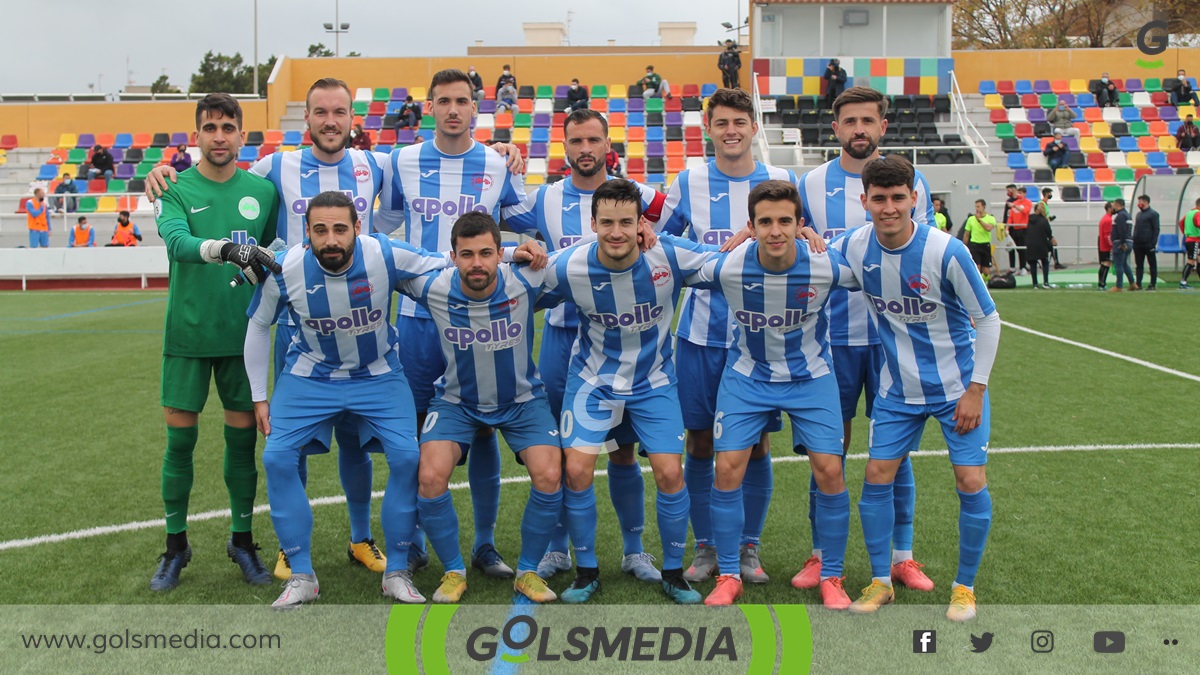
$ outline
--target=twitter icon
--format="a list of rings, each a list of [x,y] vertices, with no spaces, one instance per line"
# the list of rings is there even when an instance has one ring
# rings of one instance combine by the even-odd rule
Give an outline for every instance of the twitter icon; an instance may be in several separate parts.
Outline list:
[[[985,632],[982,636],[978,637],[972,634],[971,637],[972,651],[976,653],[981,653],[987,651],[992,644],[994,634],[990,632]]]

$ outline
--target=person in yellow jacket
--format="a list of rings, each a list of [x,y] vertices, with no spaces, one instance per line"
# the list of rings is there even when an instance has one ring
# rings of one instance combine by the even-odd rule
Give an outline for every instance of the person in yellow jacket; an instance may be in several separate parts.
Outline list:
[[[986,280],[990,274],[993,256],[992,245],[992,234],[997,225],[996,218],[986,212],[987,204],[985,200],[980,199],[975,202],[976,207],[975,212],[968,218],[963,230],[969,234],[968,248],[977,267]]]
[[[69,232],[68,243],[68,248],[79,247],[95,247],[95,232],[88,222],[86,216],[78,216],[77,225]]]
[[[38,188],[34,192],[34,196],[26,203],[27,225],[29,232],[29,248],[49,247],[49,234],[50,230],[49,219],[49,207],[45,197],[44,189]]]
[[[107,246],[136,247],[142,240],[142,236],[138,227],[130,221],[130,211],[120,211],[118,218],[118,223],[111,241]]]

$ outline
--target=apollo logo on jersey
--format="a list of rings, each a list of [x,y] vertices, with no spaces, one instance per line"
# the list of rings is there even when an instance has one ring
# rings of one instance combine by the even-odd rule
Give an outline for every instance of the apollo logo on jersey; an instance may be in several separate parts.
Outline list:
[[[931,321],[937,318],[939,314],[937,302],[924,301],[920,298],[904,297],[898,300],[894,299],[890,301],[873,295],[865,294],[872,303],[878,314],[885,315],[890,315],[903,323],[923,323]]]
[[[512,347],[522,342],[523,328],[520,323],[513,323],[506,319],[498,319],[491,321],[487,328],[473,329],[469,327],[447,327],[443,332],[443,338],[460,350],[466,350],[473,345],[481,346],[487,351],[495,351]]]
[[[703,234],[702,239],[704,244],[721,246],[727,240],[733,236],[734,232],[730,230],[709,230]]]
[[[234,230],[226,240],[239,245],[252,245],[257,246],[258,242],[256,238],[249,235],[247,231],[243,230]]]
[[[734,313],[734,318],[750,332],[757,332],[767,328],[772,329],[779,333],[787,333],[801,328],[803,323],[815,315],[807,313],[797,309],[789,309],[780,314],[771,314],[746,310],[739,310]]]
[[[846,228],[828,228],[822,233],[822,237],[827,241],[831,240],[846,231]]]
[[[489,212],[487,206],[478,203],[473,195],[460,195],[458,197],[445,200],[429,197],[420,197],[412,199],[409,203],[410,209],[415,213],[420,215],[426,220],[432,221],[440,215],[451,216],[460,216],[466,213],[474,211],[485,213]]]
[[[323,318],[311,318],[304,321],[305,325],[315,331],[320,335],[330,335],[336,330],[346,331],[351,337],[375,331],[383,326],[384,310],[380,309],[357,308],[351,311],[349,315],[337,317]]]
[[[353,201],[356,210],[361,216],[367,214],[372,205],[366,198],[355,194],[353,190],[342,190],[341,192]],[[300,198],[291,202],[290,209],[294,215],[306,215],[310,198]]]
[[[576,235],[568,235],[559,238],[558,243],[558,248],[560,249],[569,247],[577,243],[582,240],[582,236]]]
[[[631,312],[617,313],[587,313],[587,319],[601,324],[607,329],[614,329],[621,328],[626,329],[630,332],[639,332],[647,330],[661,322],[664,315],[664,307],[645,303],[639,303],[633,307]]]

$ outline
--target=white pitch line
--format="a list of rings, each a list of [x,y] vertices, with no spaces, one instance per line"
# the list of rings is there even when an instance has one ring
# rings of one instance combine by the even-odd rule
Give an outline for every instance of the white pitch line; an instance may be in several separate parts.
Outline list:
[[[0,542],[0,551],[32,547],[38,545],[90,538],[109,534],[165,527],[165,520],[160,519],[131,522],[117,525],[102,526],[60,533]],[[1029,446],[989,449],[988,455],[1078,451],[1083,452],[1165,449],[1190,450],[1200,450],[1200,444],[1146,444]],[[212,510],[189,515],[188,522],[193,523],[229,517],[227,510]],[[311,506],[345,504],[346,496],[329,496],[308,500]],[[948,449],[917,451],[910,453],[911,457],[948,457]],[[799,455],[772,456],[772,463],[806,462],[809,458]],[[526,474],[501,478],[500,484],[528,483],[530,479]],[[460,490],[470,487],[466,481],[449,485],[451,490]],[[270,509],[267,504],[254,507],[254,514],[268,513]],[[847,459],[859,460],[869,458],[866,453],[848,454]],[[382,498],[383,491],[372,492],[372,499]],[[642,466],[640,470],[644,473],[652,472],[650,466]],[[597,470],[596,476],[607,476],[607,470]]]
[[[1001,320],[1003,326],[1019,330],[1034,335],[1122,360],[1154,370],[1200,383],[1200,376],[1165,367],[1151,362],[1139,359],[1084,343],[1075,341]]]

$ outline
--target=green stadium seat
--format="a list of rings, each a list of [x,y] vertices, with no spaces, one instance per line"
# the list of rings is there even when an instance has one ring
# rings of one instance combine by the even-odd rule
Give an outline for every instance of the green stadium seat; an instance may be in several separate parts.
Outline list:
[[[135,178],[144,180],[150,172],[156,166],[156,162],[144,161],[142,163],[138,164],[135,173]]]
[[[87,158],[88,150],[83,148],[73,148],[68,152],[67,163],[72,164],[82,164],[87,162]]]
[[[532,128],[532,114],[518,113],[514,118],[514,128]]]
[[[1147,78],[1144,82],[1144,88],[1146,92],[1153,93],[1163,92],[1161,79],[1157,78]]]
[[[369,107],[369,101],[353,101],[352,108],[354,115],[359,116],[364,116],[368,113]]]
[[[649,113],[653,112],[662,114],[664,102],[662,98],[652,98],[645,101],[645,112]]]
[[[434,118],[432,114],[427,114],[429,115],[425,115],[421,118],[420,127],[421,130],[435,130],[435,122]]]
[[[1144,121],[1140,122],[1130,122],[1128,128],[1131,136],[1137,137],[1141,137],[1150,135],[1148,124]]]
[[[1125,107],[1132,106],[1133,102],[1132,95],[1127,92],[1119,92],[1119,96],[1118,103],[1120,107]]]
[[[1039,103],[1042,108],[1053,108],[1057,106],[1058,96],[1052,93],[1045,93],[1040,95]]]
[[[554,87],[549,85],[539,85],[536,90],[535,98],[540,99],[554,99]]]
[[[1104,186],[1102,193],[1102,198],[1106,201],[1111,201],[1115,199],[1119,199],[1123,197],[1123,190],[1120,186],[1114,185]],[[1131,172],[1132,172],[1132,169],[1126,169]]]
[[[383,87],[385,88],[374,88],[373,101],[378,102],[388,102],[391,98],[391,92],[390,88]]]
[[[112,179],[108,181],[107,192],[112,193],[120,193],[127,192],[127,184],[125,180]]]
[[[590,98],[599,99],[608,99],[608,89],[607,85],[599,84],[591,87],[589,91]]]
[[[1133,168],[1123,167],[1115,169],[1114,178],[1119,183],[1132,183],[1135,181],[1136,175]]]
[[[1001,139],[1010,138],[1016,138],[1013,125],[1010,123],[1001,123],[996,125],[996,131],[997,137]]]
[[[95,213],[98,205],[98,197],[82,197],[78,199],[77,212],[80,213]]]
[[[156,164],[161,162],[163,158],[163,152],[162,148],[153,147],[145,149],[143,156],[143,163],[150,162],[148,163]]]

